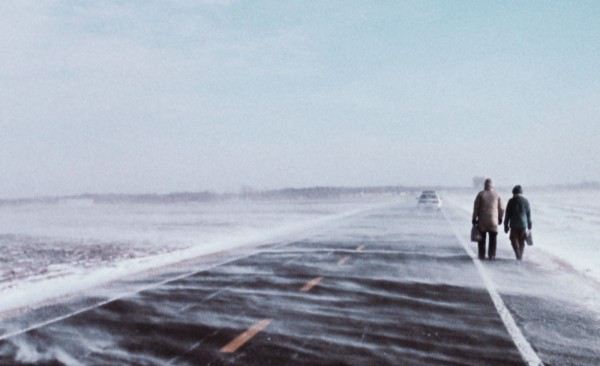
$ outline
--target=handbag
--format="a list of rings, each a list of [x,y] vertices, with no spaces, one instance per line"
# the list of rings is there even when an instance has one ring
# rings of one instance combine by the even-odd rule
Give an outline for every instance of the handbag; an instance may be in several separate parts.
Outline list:
[[[471,231],[471,241],[473,242],[477,242],[481,241],[482,237],[482,235],[477,226],[478,225],[473,225]]]
[[[527,231],[525,240],[527,244],[527,245],[532,246],[533,244],[532,231],[530,230],[528,231]]]

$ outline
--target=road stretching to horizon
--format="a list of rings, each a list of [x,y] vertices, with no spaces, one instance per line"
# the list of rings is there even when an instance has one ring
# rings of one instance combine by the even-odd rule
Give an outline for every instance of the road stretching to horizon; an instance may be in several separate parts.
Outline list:
[[[201,259],[196,270],[191,264],[134,280],[142,290],[114,298],[91,296],[62,304],[52,304],[4,321],[0,326],[0,365],[51,365],[70,364],[103,365],[127,364],[136,365],[514,365],[534,364],[536,356],[545,365],[600,365],[600,320],[592,314],[570,312],[568,308],[548,298],[497,293],[504,308],[500,308],[485,275],[488,266],[516,266],[515,261],[500,249],[498,261],[476,265],[451,228],[452,211],[420,211],[406,204],[398,205],[344,219],[327,229],[306,234],[306,239],[268,244],[245,252],[241,250],[210,259]],[[516,339],[506,317],[512,321],[523,339]],[[523,340],[530,349],[523,351]]]

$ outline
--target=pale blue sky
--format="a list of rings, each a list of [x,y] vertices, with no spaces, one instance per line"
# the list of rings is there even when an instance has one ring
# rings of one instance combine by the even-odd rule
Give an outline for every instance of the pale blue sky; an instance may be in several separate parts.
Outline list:
[[[538,184],[600,179],[600,2],[365,1],[107,1],[30,1],[0,2],[0,170],[0,197],[89,192],[161,192],[191,190],[237,190],[242,184],[261,188],[319,185],[447,184],[468,185],[473,175],[491,175],[501,184]]]

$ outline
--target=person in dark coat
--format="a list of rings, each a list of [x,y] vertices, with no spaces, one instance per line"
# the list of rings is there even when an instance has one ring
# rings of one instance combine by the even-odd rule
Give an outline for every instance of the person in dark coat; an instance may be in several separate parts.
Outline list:
[[[532,225],[530,205],[527,199],[523,197],[523,191],[521,186],[519,184],[512,189],[513,196],[509,201],[506,208],[506,213],[504,223],[504,229],[505,233],[508,233],[510,227],[510,240],[517,260],[522,260],[523,253],[528,230],[532,230]]]
[[[501,199],[499,195],[494,189],[492,180],[488,178],[484,184],[484,190],[480,192],[475,199],[472,220],[473,225],[477,226],[482,238],[478,243],[478,255],[479,259],[485,259],[486,239],[486,234],[489,238],[488,258],[494,261],[496,253],[496,246],[498,230],[498,226],[502,225],[503,211]]]

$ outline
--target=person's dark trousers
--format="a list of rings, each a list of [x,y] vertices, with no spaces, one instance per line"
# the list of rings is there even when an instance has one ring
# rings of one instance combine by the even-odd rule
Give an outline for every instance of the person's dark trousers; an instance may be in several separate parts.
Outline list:
[[[522,258],[525,245],[526,235],[526,231],[523,229],[511,229],[510,236],[510,240],[517,260],[521,260]]]
[[[487,231],[482,233],[482,239],[478,243],[478,255],[479,259],[485,259],[486,245],[486,237],[489,237],[488,258],[494,259],[496,255],[496,251],[497,237],[498,233],[496,232]]]

